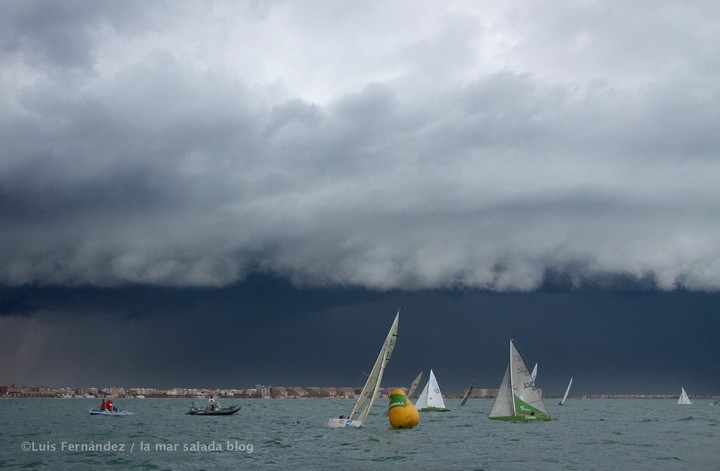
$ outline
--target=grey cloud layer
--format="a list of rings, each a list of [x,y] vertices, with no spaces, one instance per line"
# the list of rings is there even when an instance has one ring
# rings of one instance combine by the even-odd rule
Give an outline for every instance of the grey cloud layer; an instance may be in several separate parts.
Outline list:
[[[470,286],[506,290],[535,288],[548,270],[565,271],[575,283],[611,272],[652,279],[663,288],[717,289],[720,284],[720,164],[718,160],[720,117],[719,63],[709,60],[710,45],[720,40],[711,3],[693,8],[658,3],[652,14],[625,6],[626,23],[606,26],[628,36],[612,42],[587,19],[619,16],[616,7],[600,2],[564,9],[560,5],[534,11],[471,11],[474,5],[428,3],[425,13],[407,6],[370,5],[356,16],[318,3],[314,19],[290,4],[273,5],[260,10],[217,2],[205,11],[200,4],[153,4],[151,11],[134,3],[4,3],[0,113],[0,282],[7,284],[114,284],[127,282],[178,285],[221,285],[234,282],[253,269],[287,276],[299,284],[355,284],[376,288]],[[647,17],[650,23],[640,39],[626,32]],[[672,44],[673,48],[653,47],[654,36]],[[565,62],[558,58],[560,43],[569,47]],[[625,75],[617,63],[635,63]],[[396,19],[398,29],[384,29]]]

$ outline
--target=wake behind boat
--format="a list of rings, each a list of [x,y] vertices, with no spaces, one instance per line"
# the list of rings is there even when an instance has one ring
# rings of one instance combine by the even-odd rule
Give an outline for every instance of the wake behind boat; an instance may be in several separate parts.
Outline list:
[[[349,417],[341,416],[337,418],[328,419],[325,426],[331,428],[358,428],[362,427],[371,411],[379,390],[384,370],[388,364],[396,342],[399,320],[399,309],[393,323],[381,349],[378,357],[362,391]]]

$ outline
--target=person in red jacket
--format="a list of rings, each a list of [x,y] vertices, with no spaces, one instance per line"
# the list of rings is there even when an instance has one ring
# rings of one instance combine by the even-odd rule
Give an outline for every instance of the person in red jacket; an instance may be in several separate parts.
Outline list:
[[[113,410],[113,403],[111,399],[108,399],[106,403],[106,408],[107,410],[112,412]]]
[[[100,408],[101,411],[105,411],[106,409],[106,402],[104,398],[101,403]]]

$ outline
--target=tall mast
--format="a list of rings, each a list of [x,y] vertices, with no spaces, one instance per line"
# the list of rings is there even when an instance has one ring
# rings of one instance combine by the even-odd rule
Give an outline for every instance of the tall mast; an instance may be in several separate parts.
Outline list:
[[[509,360],[510,378],[510,384],[511,400],[513,412],[513,415],[517,415],[515,404],[514,380],[512,350],[513,352],[513,339],[510,339],[510,356]]]

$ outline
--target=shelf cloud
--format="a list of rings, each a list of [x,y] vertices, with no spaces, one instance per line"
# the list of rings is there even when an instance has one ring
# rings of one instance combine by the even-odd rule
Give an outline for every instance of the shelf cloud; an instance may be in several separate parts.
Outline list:
[[[662,289],[717,290],[720,286],[720,133],[720,63],[717,59],[719,5],[708,1],[679,6],[676,2],[540,2],[529,5],[495,5],[490,2],[364,2],[360,4],[269,2],[66,2],[4,1],[0,9],[0,285],[110,286],[128,284],[207,287],[232,285],[254,272],[286,277],[297,286],[355,286],[381,290],[465,287],[504,291],[537,289],[554,273],[573,286],[628,280]]]

